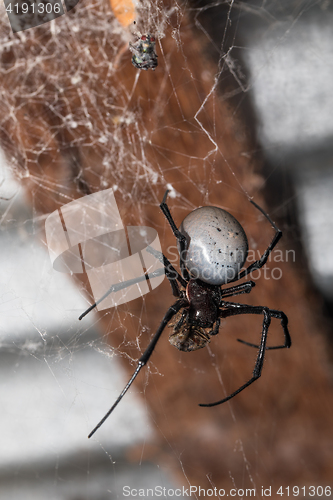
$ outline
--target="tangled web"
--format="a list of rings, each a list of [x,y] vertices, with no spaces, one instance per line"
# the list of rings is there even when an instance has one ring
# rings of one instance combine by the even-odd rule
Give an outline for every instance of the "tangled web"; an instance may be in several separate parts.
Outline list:
[[[214,2],[140,1],[130,8],[136,23],[124,21],[118,11],[116,16],[108,1],[81,0],[75,9],[47,24],[13,35],[2,3],[0,26],[0,141],[11,171],[25,191],[25,210],[16,198],[4,205],[2,226],[7,234],[15,231],[14,246],[26,244],[36,263],[41,257],[38,249],[46,246],[44,227],[46,217],[59,208],[77,199],[109,188],[113,189],[124,224],[155,227],[170,256],[177,247],[158,207],[166,187],[170,190],[170,205],[178,225],[186,214],[198,206],[206,204],[217,205],[230,210],[241,223],[248,211],[248,199],[260,191],[266,182],[253,166],[257,159],[254,132],[244,126],[252,83],[244,59],[248,35],[247,20],[266,33],[279,23],[286,23],[285,35],[313,5],[324,10],[327,2],[284,2],[223,0]],[[26,444],[25,451],[15,449],[8,441],[14,470],[20,455],[22,464],[29,457],[37,464],[43,454],[51,461],[83,452],[95,458],[80,464],[82,469],[103,484],[103,499],[111,486],[99,479],[97,461],[107,459],[105,470],[121,473],[112,460],[123,455],[125,446],[140,442],[138,464],[145,468],[145,444],[155,440],[151,424],[139,401],[124,398],[124,411],[115,422],[116,437],[103,432],[92,453],[84,441],[86,434],[103,414],[124,384],[118,366],[110,375],[107,368],[117,353],[127,364],[134,365],[163,315],[171,293],[166,282],[155,292],[94,317],[82,326],[76,319],[93,300],[84,276],[58,276],[46,259],[38,286],[44,291],[42,301],[35,294],[32,306],[23,299],[8,277],[3,286],[16,291],[4,297],[4,304],[14,300],[14,314],[24,319],[24,327],[15,340],[4,331],[2,349],[12,356],[11,363],[31,374],[35,368],[37,378],[52,374],[52,381],[61,388],[62,396],[48,401],[50,410],[41,415],[29,405],[28,424],[24,414],[18,420],[26,433],[45,441],[39,445]],[[233,373],[239,371],[236,355],[230,363],[220,356],[218,363],[213,347],[208,347],[201,363],[196,356],[193,362],[174,354],[175,366],[181,365],[200,387],[200,379],[209,368],[217,380],[217,386],[222,392],[226,380],[219,367],[222,358]],[[242,437],[237,437],[237,419],[231,411],[225,425],[235,424],[231,431],[234,449],[242,466],[223,465],[228,473],[227,483],[239,487],[249,484],[257,487]],[[144,72],[132,67],[129,46],[141,33],[155,36],[159,64],[155,71]],[[173,442],[175,429],[167,436],[165,426],[161,432],[164,449],[172,450],[177,470],[164,468],[184,484],[191,483],[183,456],[187,452]],[[217,432],[230,452],[226,434],[216,422],[211,428],[201,416],[201,445],[215,452]],[[153,391],[155,376],[165,380],[173,369],[163,364],[162,354],[148,367],[144,386],[136,392]],[[250,244],[255,250],[268,246],[271,227],[264,231],[253,231],[254,224],[264,223],[254,212],[250,223]],[[159,409],[157,402],[151,418],[172,419],[173,399]],[[206,481],[214,488],[216,465],[206,456]],[[64,415],[54,422],[52,414],[63,405],[71,419],[68,427]],[[207,451],[191,452],[194,467]],[[182,387],[168,388],[175,399],[182,398]],[[44,381],[37,388],[44,398],[50,389]],[[197,433],[196,422],[187,421],[187,432]],[[34,275],[25,269],[21,273],[29,284]],[[195,404],[201,402],[194,393],[185,395]],[[31,393],[26,404],[36,404],[36,397]],[[17,416],[23,414],[19,404],[12,409]],[[77,295],[66,295],[76,283]],[[29,419],[38,421],[38,427],[29,427]],[[155,459],[153,446],[146,455]],[[40,314],[45,299],[47,314]],[[110,393],[111,377],[117,386]],[[43,375],[37,369],[42,364],[46,367]],[[63,294],[61,303],[52,302]],[[12,269],[17,262],[12,254]],[[29,327],[28,340],[23,336]],[[248,372],[253,369],[250,357]],[[75,423],[80,414],[82,424]]]

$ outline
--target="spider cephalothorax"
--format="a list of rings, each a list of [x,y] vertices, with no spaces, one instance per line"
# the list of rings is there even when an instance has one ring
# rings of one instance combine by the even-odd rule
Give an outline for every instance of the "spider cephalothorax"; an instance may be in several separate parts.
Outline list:
[[[205,347],[210,341],[210,336],[218,333],[220,322],[218,315],[218,310],[221,299],[220,289],[216,287],[203,282],[198,279],[190,279],[186,288],[186,292],[182,292],[188,301],[188,305],[184,307],[183,311],[179,311],[168,325],[174,329],[169,336],[169,343],[182,351],[189,352]]]
[[[161,323],[141,357],[131,378],[111,408],[89,435],[90,438],[113,411],[129,388],[142,368],[148,361],[166,326],[172,327],[172,331],[169,337],[170,343],[181,351],[190,352],[205,347],[210,341],[210,336],[219,334],[220,319],[235,315],[250,314],[263,316],[261,338],[258,345],[238,339],[241,343],[259,349],[252,376],[249,380],[227,397],[212,403],[199,404],[207,407],[221,404],[237,395],[261,376],[266,350],[287,348],[291,346],[287,317],[283,312],[262,306],[255,306],[226,301],[225,298],[251,292],[255,284],[253,281],[246,281],[236,285],[223,288],[224,285],[243,279],[253,271],[264,266],[271,252],[281,238],[282,233],[268,215],[256,203],[250,201],[264,216],[270,223],[275,231],[273,239],[259,259],[242,270],[247,257],[248,246],[246,234],[238,221],[228,212],[217,207],[201,207],[190,213],[183,221],[178,229],[172,217],[166,201],[167,191],[160,206],[176,238],[179,251],[181,275],[164,255],[151,248],[146,249],[160,260],[171,286],[173,295],[177,298],[176,302],[168,308]],[[276,346],[266,346],[268,332],[272,317],[280,320],[284,335],[284,343]],[[107,294],[80,316],[80,319],[109,293],[128,286],[132,281],[112,285]],[[149,273],[149,277],[160,276],[162,269]],[[135,282],[142,281],[142,277]]]

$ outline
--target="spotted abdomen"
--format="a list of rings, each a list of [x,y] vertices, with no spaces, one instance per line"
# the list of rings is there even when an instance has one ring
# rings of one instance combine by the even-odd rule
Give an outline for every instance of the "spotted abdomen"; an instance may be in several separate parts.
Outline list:
[[[212,285],[222,285],[234,279],[241,269],[246,259],[248,250],[248,244],[246,235],[240,223],[228,212],[220,208],[207,206],[199,208],[191,212],[183,221],[179,228],[180,232],[186,237],[186,249],[182,257],[186,267],[192,278],[199,279]]]

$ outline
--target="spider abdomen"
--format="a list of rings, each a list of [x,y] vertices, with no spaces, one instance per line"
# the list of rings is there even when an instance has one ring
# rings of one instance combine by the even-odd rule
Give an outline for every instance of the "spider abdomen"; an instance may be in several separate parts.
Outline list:
[[[183,221],[178,229],[186,238],[186,246],[184,254],[181,256],[187,269],[192,277],[199,279],[206,283],[213,285],[222,285],[234,279],[240,271],[246,259],[248,250],[248,244],[246,235],[241,225],[231,214],[224,210],[217,207],[205,206],[192,211]]]

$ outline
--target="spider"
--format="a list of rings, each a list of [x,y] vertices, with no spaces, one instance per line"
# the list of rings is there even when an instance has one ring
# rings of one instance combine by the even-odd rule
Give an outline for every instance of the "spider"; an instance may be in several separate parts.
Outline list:
[[[243,314],[263,315],[263,320],[260,344],[256,345],[240,339],[236,339],[249,347],[259,348],[252,376],[248,381],[228,396],[218,401],[198,406],[209,407],[219,405],[231,399],[246,388],[261,376],[266,350],[288,348],[292,345],[287,325],[289,320],[283,312],[262,306],[255,306],[225,301],[226,298],[250,292],[255,285],[254,281],[247,281],[240,284],[222,289],[222,286],[242,279],[255,270],[264,266],[270,253],[283,235],[265,211],[250,199],[252,204],[264,215],[275,231],[275,235],[260,259],[241,270],[247,258],[248,246],[246,234],[238,221],[229,213],[221,208],[208,206],[198,208],[186,216],[178,229],[173,219],[166,201],[169,190],[166,192],[160,207],[168,222],[177,241],[180,258],[181,275],[164,255],[148,246],[148,250],[163,263],[163,268],[150,273],[150,277],[157,276],[165,272],[171,286],[173,295],[178,299],[169,307],[148,346],[138,361],[135,371],[114,404],[88,436],[90,438],[112,413],[130,387],[140,371],[148,362],[166,326],[173,328],[169,338],[170,343],[182,351],[189,352],[205,347],[210,341],[210,337],[219,333],[221,318]],[[275,346],[266,346],[267,336],[272,317],[280,320],[284,335],[284,344]],[[80,320],[109,294],[146,278],[145,276],[112,286],[104,296],[81,315]]]
[[[132,60],[132,64],[138,69],[148,70],[149,69],[155,70],[158,64],[157,57],[158,57],[155,51],[155,37],[149,34],[145,35],[141,35],[138,40],[136,44],[129,43],[131,52],[133,52]]]

